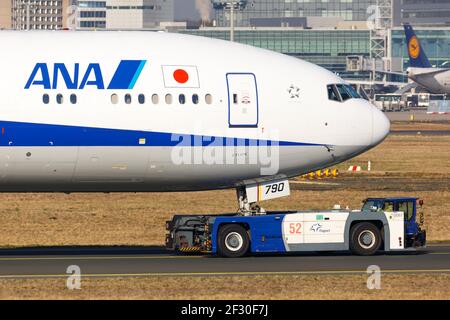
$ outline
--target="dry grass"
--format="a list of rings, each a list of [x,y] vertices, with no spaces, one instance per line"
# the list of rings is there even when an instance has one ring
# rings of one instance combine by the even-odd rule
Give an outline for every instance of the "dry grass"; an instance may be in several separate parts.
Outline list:
[[[82,279],[81,290],[67,290],[65,279],[2,280],[0,280],[0,299],[134,299],[190,299],[203,300],[224,299],[241,300],[264,299],[362,299],[370,300],[379,299],[450,299],[450,274],[427,275],[409,274],[397,275],[391,274],[381,276],[381,290],[368,290],[366,285],[367,275],[334,275],[268,276],[202,277],[179,278],[175,277],[121,278],[107,279],[101,278]],[[265,288],[256,290],[254,288]]]
[[[385,171],[395,173],[411,172],[417,176],[429,173],[450,174],[450,135],[440,136],[427,136],[421,135],[409,136],[391,135],[379,146],[358,157],[340,165],[339,168],[345,171],[348,168],[349,164],[360,165],[365,169],[367,168],[367,161],[372,161],[372,170],[379,171]]]
[[[428,131],[438,131],[442,130],[445,131],[449,131],[450,129],[450,122],[446,121],[448,122],[393,122],[391,125],[391,130],[394,131],[400,131],[404,130],[409,131],[409,130]]]

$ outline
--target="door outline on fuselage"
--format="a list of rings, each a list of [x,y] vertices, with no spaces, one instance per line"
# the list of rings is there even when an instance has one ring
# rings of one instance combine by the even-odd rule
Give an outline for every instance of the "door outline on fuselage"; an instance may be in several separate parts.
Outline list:
[[[259,123],[259,96],[258,87],[255,74],[254,73],[246,72],[231,72],[226,74],[227,91],[228,101],[228,124],[230,128],[257,128]],[[255,87],[256,103],[256,122],[251,124],[232,124],[231,121],[231,104],[232,94],[230,91],[229,76],[231,75],[245,75],[252,76],[254,80]]]

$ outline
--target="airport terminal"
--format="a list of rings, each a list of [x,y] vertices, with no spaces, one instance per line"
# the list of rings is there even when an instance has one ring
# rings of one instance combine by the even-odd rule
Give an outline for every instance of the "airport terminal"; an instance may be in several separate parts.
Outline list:
[[[0,299],[31,299],[296,300],[311,299],[340,300],[450,299],[450,2],[443,0],[9,0],[0,2],[0,60],[2,95],[0,106]]]

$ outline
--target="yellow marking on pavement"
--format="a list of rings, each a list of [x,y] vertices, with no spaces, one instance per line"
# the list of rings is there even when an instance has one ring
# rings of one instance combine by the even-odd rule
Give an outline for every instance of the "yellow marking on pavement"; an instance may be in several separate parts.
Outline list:
[[[311,271],[261,272],[202,272],[180,273],[128,273],[106,274],[82,274],[81,277],[91,278],[98,277],[152,277],[163,276],[167,277],[184,276],[267,276],[290,275],[311,275],[356,274],[367,274],[367,270],[351,270],[333,271]],[[382,271],[382,274],[396,274],[433,273],[450,273],[450,269],[418,269],[416,270],[413,269],[409,270],[386,270]],[[29,278],[64,278],[70,276],[70,274],[49,274],[47,275],[0,275],[0,279]]]
[[[6,258],[0,258],[0,261],[35,261],[44,260],[42,261],[49,260],[63,260],[61,261],[68,260],[115,260],[138,259],[144,259],[142,260],[151,259],[188,259],[192,258],[196,259],[200,258],[204,258],[207,256],[107,256],[103,257],[99,256],[94,256],[90,257],[86,256],[80,256],[78,257],[28,257]]]

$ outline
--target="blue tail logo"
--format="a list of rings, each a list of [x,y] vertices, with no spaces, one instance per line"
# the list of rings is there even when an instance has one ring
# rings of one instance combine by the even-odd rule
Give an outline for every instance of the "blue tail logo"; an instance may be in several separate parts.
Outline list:
[[[404,27],[407,43],[408,54],[410,59],[410,66],[418,68],[431,68],[432,66],[427,57],[421,45],[419,40],[414,31],[411,25],[405,23]]]

